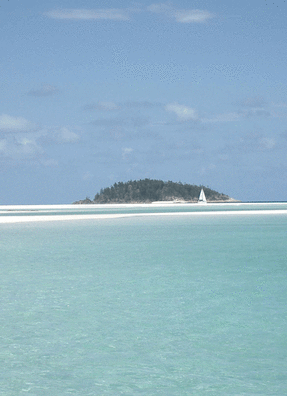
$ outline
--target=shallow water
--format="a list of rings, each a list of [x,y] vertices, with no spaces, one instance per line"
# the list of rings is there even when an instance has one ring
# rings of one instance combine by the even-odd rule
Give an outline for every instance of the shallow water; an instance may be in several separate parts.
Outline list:
[[[1,300],[1,347],[0,394],[7,395],[224,395],[285,395],[287,387],[286,335],[287,321],[286,309],[287,247],[286,241],[287,215],[254,215],[195,217],[145,217],[44,223],[0,224]]]

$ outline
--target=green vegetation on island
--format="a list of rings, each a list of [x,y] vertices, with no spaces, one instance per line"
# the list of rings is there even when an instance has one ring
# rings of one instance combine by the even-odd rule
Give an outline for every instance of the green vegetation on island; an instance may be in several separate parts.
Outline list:
[[[219,202],[234,201],[233,199],[226,195],[215,191],[207,187],[187,184],[185,184],[178,182],[177,182],[146,179],[142,180],[115,183],[113,186],[102,189],[95,195],[94,200],[87,198],[83,200],[75,202],[75,204],[90,204],[135,203],[148,203],[160,201],[170,201],[197,202],[201,190],[203,187],[207,201]]]

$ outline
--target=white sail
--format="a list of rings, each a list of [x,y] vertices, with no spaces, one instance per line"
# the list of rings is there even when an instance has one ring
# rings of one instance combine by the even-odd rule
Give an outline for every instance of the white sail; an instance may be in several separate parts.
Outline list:
[[[198,203],[207,203],[204,191],[202,188],[199,196]]]

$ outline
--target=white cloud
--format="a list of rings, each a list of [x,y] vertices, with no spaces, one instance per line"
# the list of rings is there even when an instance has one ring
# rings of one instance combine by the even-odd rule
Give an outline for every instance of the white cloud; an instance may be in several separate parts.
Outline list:
[[[80,136],[76,133],[66,127],[59,127],[55,126],[57,127],[46,127],[40,130],[38,135],[39,141],[40,141],[42,145],[50,145],[68,143],[76,143],[79,139],[80,141]]]
[[[43,159],[42,158],[41,163],[45,166],[53,167],[58,166],[59,163],[58,160],[53,159],[49,158],[51,159]]]
[[[205,175],[208,174],[216,169],[216,165],[213,163],[210,164],[206,166],[202,167],[201,168],[198,173],[201,175]]]
[[[0,152],[5,153],[7,149],[7,140],[3,139],[1,140],[0,141]]]
[[[199,117],[198,112],[193,108],[183,105],[176,103],[167,104],[164,110],[175,113],[180,121],[186,121],[191,120],[198,121],[204,124],[213,123],[219,123],[234,122],[242,120],[251,117],[263,117],[276,116],[269,111],[263,108],[255,107],[251,107],[251,102],[250,100],[250,106],[248,109],[247,107],[236,112],[222,113],[203,117]],[[252,103],[255,104],[255,100]]]
[[[262,108],[250,108],[250,109],[238,112],[241,114],[245,117],[247,118],[250,117],[259,117],[263,116],[266,117],[271,116],[271,112]]]
[[[45,147],[47,144],[52,144],[75,143],[80,139],[79,135],[65,127],[59,127],[52,130],[51,128],[43,127],[41,128],[22,117],[13,117],[3,113],[0,117],[0,134],[2,133],[3,137],[0,141],[0,157],[3,159],[14,162],[19,164],[23,161],[35,161],[45,166],[55,166],[58,164],[56,160],[45,158]]]
[[[116,103],[112,102],[99,101],[99,102],[95,104],[91,104],[84,106],[84,110],[91,110],[108,111],[115,111],[120,109],[120,105],[119,107]]]
[[[219,154],[218,158],[220,159],[218,160],[224,161],[228,161],[230,158],[231,157],[227,154]]]
[[[22,117],[13,117],[5,114],[1,114],[3,115],[0,115],[0,132],[20,132],[27,131],[31,130],[35,128],[35,124],[32,123]]]
[[[268,150],[273,149],[276,144],[275,140],[273,138],[263,137],[259,140],[259,148],[263,150]]]
[[[103,110],[110,111],[118,110],[119,108],[119,106],[113,102],[100,102],[98,103],[99,109]]]
[[[65,127],[61,127],[63,128],[60,128],[57,134],[57,140],[61,143],[73,143],[79,140],[79,136],[74,132]]]
[[[277,104],[272,102],[271,105],[274,107],[287,108],[287,103],[281,102],[283,103],[279,103]]]
[[[4,157],[16,160],[28,159],[37,157],[43,153],[43,149],[38,145],[35,139],[30,138],[26,137],[19,136],[19,135],[13,138],[9,137],[8,139],[4,139],[0,141],[0,152]]]
[[[42,153],[43,151],[43,149],[37,144],[36,140],[30,138],[24,137],[19,137],[21,138],[16,138],[17,144],[16,143],[17,150],[16,150],[19,154],[27,156],[35,155],[33,154],[37,153]]]
[[[203,23],[212,18],[213,16],[212,14],[206,11],[200,10],[179,10],[181,11],[176,11],[174,14],[176,21],[182,23]]]
[[[277,144],[276,140],[272,137],[264,136],[260,133],[255,132],[244,136],[242,136],[235,142],[231,144],[227,144],[221,151],[220,155],[221,155],[220,159],[228,159],[233,157],[237,157],[240,155],[248,153],[263,152],[269,151],[275,149]]]
[[[181,105],[177,103],[172,103],[174,104],[169,104],[165,106],[166,111],[172,112],[175,113],[180,121],[197,120],[198,120],[198,116],[196,110],[192,108],[182,105]]]
[[[236,121],[240,119],[240,115],[238,113],[232,112],[234,113],[227,113],[219,114],[211,118],[203,118],[201,121],[204,123],[210,123],[227,122],[231,122]]]
[[[43,14],[52,19],[69,20],[110,20],[125,21],[130,20],[130,14],[136,12],[141,12],[141,8],[134,8],[120,9],[116,8],[106,9],[77,9],[72,8],[68,9],[54,9]],[[154,4],[147,7],[147,11],[154,13],[162,14],[173,19],[179,23],[203,23],[214,17],[214,15],[207,11],[198,9],[174,9],[171,5],[162,3]]]
[[[250,109],[237,112],[224,113],[215,115],[209,117],[201,117],[200,119],[196,110],[186,106],[175,103],[173,104],[169,104],[165,106],[165,109],[170,112],[174,112],[177,116],[180,121],[196,120],[205,123],[218,123],[235,122],[245,118],[252,117],[263,117],[270,116],[271,114],[270,112],[264,109],[258,108],[250,108]]]
[[[35,90],[31,90],[26,94],[30,96],[41,97],[51,96],[57,93],[58,91],[59,90],[55,87],[51,85],[44,85],[40,88]]]
[[[267,104],[263,97],[247,97],[239,102],[239,106],[240,105],[244,107],[259,108],[265,107],[264,106]]]
[[[147,10],[151,12],[158,13],[169,13],[173,11],[172,7],[168,5],[163,3],[158,3],[160,4],[153,4],[147,7]]]
[[[47,16],[54,19],[60,19],[81,20],[130,20],[129,14],[127,10],[115,9],[63,9],[63,10],[60,9],[56,10],[52,10],[44,14]]]
[[[129,158],[131,154],[134,150],[132,148],[126,147],[127,148],[123,148],[122,151],[122,158],[125,160]]]
[[[169,17],[174,18],[176,22],[183,23],[203,23],[215,16],[207,11],[196,9],[192,9],[178,10],[173,8],[169,5],[162,3],[158,4],[153,4],[146,9],[151,12],[155,13],[164,14]]]
[[[94,174],[89,171],[88,171],[84,173],[82,177],[83,180],[88,181],[93,179],[94,175]]]

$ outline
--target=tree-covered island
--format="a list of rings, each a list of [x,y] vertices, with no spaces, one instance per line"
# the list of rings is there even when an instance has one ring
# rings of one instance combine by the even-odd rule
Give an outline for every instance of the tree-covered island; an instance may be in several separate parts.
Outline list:
[[[179,182],[145,179],[143,180],[139,180],[115,183],[113,186],[102,189],[95,195],[94,200],[88,198],[73,203],[76,204],[97,204],[130,203],[147,203],[164,201],[179,202],[197,202],[201,190],[203,187],[206,198],[208,202],[234,202],[235,200],[224,194],[215,191],[207,187],[187,184]]]

